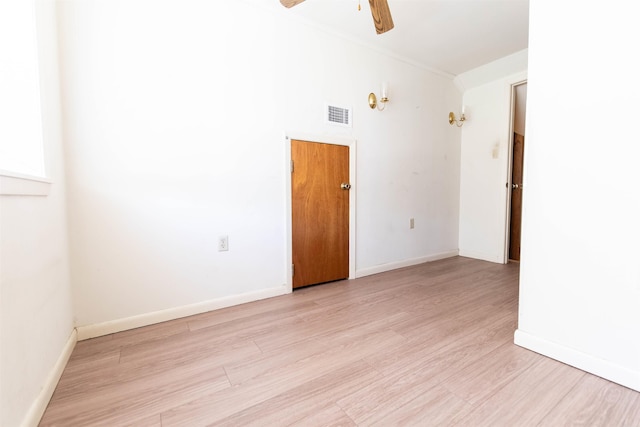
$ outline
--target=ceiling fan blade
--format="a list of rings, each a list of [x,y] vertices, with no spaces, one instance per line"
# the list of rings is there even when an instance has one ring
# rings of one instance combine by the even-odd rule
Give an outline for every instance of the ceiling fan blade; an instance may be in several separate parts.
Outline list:
[[[373,18],[377,34],[381,34],[386,32],[394,28],[394,25],[391,14],[388,4],[387,0],[369,0],[371,11]],[[284,3],[284,0],[280,1]]]
[[[287,8],[290,8],[298,4],[303,2],[305,0],[280,0],[281,4]]]

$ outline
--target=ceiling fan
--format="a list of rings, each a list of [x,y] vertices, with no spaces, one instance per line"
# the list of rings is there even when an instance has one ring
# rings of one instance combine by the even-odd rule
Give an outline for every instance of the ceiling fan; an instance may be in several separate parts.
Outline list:
[[[369,0],[371,10],[377,35],[378,34],[382,34],[394,28],[394,24],[391,15],[387,0]],[[290,8],[304,1],[305,0],[279,0],[284,7]]]

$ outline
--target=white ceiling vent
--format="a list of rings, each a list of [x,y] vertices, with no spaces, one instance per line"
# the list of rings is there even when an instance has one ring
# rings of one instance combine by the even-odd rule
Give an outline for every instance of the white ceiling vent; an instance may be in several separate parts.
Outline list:
[[[326,104],[325,115],[326,122],[331,124],[348,127],[352,127],[352,115],[351,108],[332,105]]]

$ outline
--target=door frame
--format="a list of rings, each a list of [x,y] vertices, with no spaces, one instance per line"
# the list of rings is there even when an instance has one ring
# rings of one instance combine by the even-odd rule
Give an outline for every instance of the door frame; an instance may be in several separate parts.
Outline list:
[[[508,81],[508,104],[509,108],[508,145],[508,153],[506,159],[507,165],[506,169],[507,173],[506,177],[505,194],[505,215],[504,234],[503,257],[503,264],[508,264],[509,260],[509,256],[511,217],[511,195],[513,160],[513,156],[515,112],[515,106],[516,86],[528,83],[527,72],[516,76]],[[524,190],[523,192],[523,200],[524,198]]]
[[[349,275],[348,279],[351,280],[356,277],[356,196],[357,190],[356,175],[356,148],[357,142],[355,138],[351,138],[327,135],[310,134],[299,132],[285,132],[284,140],[285,142],[285,200],[286,204],[285,208],[286,248],[285,260],[286,286],[289,293],[293,291],[292,266],[293,259],[292,246],[292,206],[291,153],[291,140],[296,140],[328,144],[345,146],[349,147],[349,179],[352,187],[349,193]]]

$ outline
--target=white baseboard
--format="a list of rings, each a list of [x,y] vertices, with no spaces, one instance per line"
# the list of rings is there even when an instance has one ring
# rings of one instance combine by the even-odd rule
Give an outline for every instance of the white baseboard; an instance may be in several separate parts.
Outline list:
[[[640,392],[640,372],[631,370],[627,368],[559,344],[538,337],[518,329],[514,335],[514,343],[520,346],[554,359],[603,378]]]
[[[383,264],[372,267],[361,269],[356,271],[356,278],[363,277],[384,272],[415,265],[447,258],[453,257],[458,255],[458,250],[440,253],[424,257],[410,259],[392,263]]]
[[[37,427],[39,424],[65,368],[73,350],[77,342],[77,333],[74,328],[58,359],[47,377],[41,390],[29,409],[22,423],[22,427]]]
[[[487,261],[495,263],[504,264],[503,256],[495,254],[490,254],[460,249],[459,255],[464,257]]]
[[[79,341],[163,322],[241,304],[287,294],[291,292],[290,288],[285,285],[277,287],[219,298],[202,302],[134,316],[91,325],[77,327]]]

